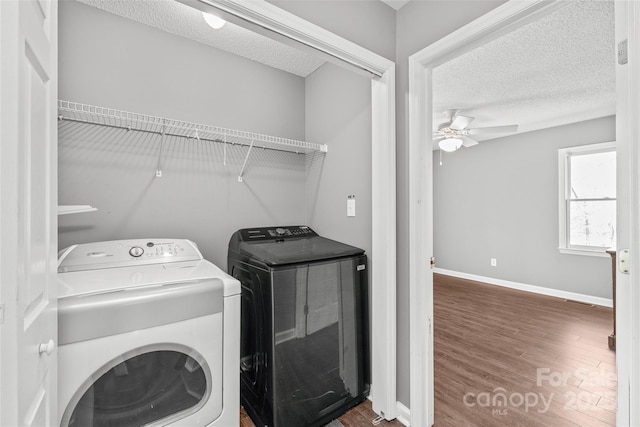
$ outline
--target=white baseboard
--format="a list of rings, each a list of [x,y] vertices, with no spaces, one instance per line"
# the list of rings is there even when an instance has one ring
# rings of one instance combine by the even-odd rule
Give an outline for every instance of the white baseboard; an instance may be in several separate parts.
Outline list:
[[[613,303],[612,299],[604,298],[564,291],[543,287],[504,280],[448,270],[439,268],[435,268],[433,272],[441,274],[481,282],[534,293],[561,298],[591,304],[608,307],[613,307]]]
[[[405,426],[409,427],[410,425],[410,409],[408,408],[400,402],[397,402],[397,414],[396,419],[400,422]]]

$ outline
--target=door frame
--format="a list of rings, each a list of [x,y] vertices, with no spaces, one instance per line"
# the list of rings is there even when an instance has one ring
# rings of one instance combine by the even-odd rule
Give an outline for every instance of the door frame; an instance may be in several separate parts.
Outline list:
[[[616,63],[616,82],[617,104],[616,129],[617,151],[617,192],[624,195],[617,204],[617,217],[618,225],[617,250],[630,249],[630,273],[626,274],[617,269],[616,274],[616,358],[618,377],[618,400],[616,424],[622,426],[640,426],[640,406],[631,403],[640,401],[640,373],[637,367],[637,362],[640,358],[640,288],[640,276],[637,269],[640,264],[640,143],[640,123],[635,119],[640,113],[640,62],[637,56],[631,54],[627,64]],[[636,52],[640,41],[640,4],[634,1],[615,1],[616,48],[622,40],[627,40],[629,52]],[[616,259],[620,259],[619,253]]]
[[[548,2],[544,0],[523,1],[511,0],[465,26],[409,57],[409,129],[410,187],[409,191],[410,280],[410,368],[411,376],[410,389],[411,427],[430,427],[434,421],[434,384],[432,319],[433,315],[433,275],[429,267],[429,259],[433,254],[433,157],[431,132],[433,127],[432,84],[432,70],[439,65],[551,12],[567,4],[562,0]],[[640,66],[631,56],[628,80],[617,84],[618,93],[632,93],[631,102],[618,102],[618,147],[625,144],[630,150],[629,188],[621,187],[625,194],[630,205],[630,216],[621,219],[629,221],[630,248],[632,252],[631,275],[617,274],[618,300],[627,302],[617,309],[619,342],[627,341],[628,345],[618,345],[617,355],[618,375],[618,425],[638,425],[640,421],[639,409],[632,409],[629,401],[637,401],[640,373],[631,371],[631,361],[640,356],[638,311],[640,296],[638,276],[632,267],[640,264],[640,246],[638,213],[640,181],[638,174],[639,153],[637,141],[640,134],[640,123],[626,118],[640,115]],[[625,28],[617,29],[616,39],[629,38],[629,52],[634,52],[640,37],[640,28],[637,23],[640,18],[640,4],[616,1],[616,28],[621,19],[628,16]],[[626,10],[619,13],[621,3]]]
[[[396,383],[396,192],[395,63],[377,54],[265,1],[221,0],[177,0],[199,10],[208,11],[215,10],[226,20],[273,39],[320,56],[330,62],[365,76],[371,79],[372,127],[372,249],[369,255],[371,274],[370,290],[371,294],[371,343],[370,347],[371,367],[371,386],[370,397],[375,412],[388,420],[396,418],[397,408]]]

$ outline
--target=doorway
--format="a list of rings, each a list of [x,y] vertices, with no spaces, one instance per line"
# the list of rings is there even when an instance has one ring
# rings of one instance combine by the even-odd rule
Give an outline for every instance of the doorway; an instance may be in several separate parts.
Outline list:
[[[258,30],[277,40],[285,40],[295,45],[322,51],[324,55],[343,66],[348,63],[347,69],[366,75],[369,80],[374,126],[371,130],[372,154],[372,209],[373,215],[371,229],[372,240],[371,263],[374,338],[372,356],[377,367],[374,371],[374,408],[392,419],[395,409],[395,286],[388,285],[395,283],[395,151],[395,99],[394,92],[395,88],[394,63],[382,57],[319,28],[266,2],[251,3],[230,1],[195,1],[183,1],[189,5],[207,9],[219,9],[224,11],[229,21],[238,23],[245,27]],[[244,189],[251,189],[249,181],[244,180]],[[204,67],[193,67],[203,71]]]
[[[433,366],[433,337],[432,330],[433,308],[433,275],[424,264],[419,261],[430,257],[433,253],[433,189],[431,184],[433,153],[425,141],[431,141],[432,117],[432,72],[435,67],[459,55],[551,12],[561,6],[560,2],[548,3],[539,2],[526,4],[510,1],[458,31],[417,53],[409,59],[410,81],[409,121],[410,157],[410,227],[412,263],[410,275],[411,327],[411,425],[424,426],[432,424],[434,411]],[[618,383],[619,392],[618,423],[622,422],[629,417],[629,389],[623,386],[630,364],[631,349],[623,349],[619,347],[617,356],[619,376],[623,379]],[[626,232],[627,239],[619,239],[619,246],[629,244],[630,231],[629,217],[623,217],[618,229]],[[623,182],[619,188],[620,197],[636,197],[628,189],[628,178],[623,175]],[[618,308],[618,320],[624,311]],[[618,140],[621,140],[621,133],[618,129]],[[618,290],[618,301],[622,297]],[[429,331],[428,335],[424,334],[425,329]],[[430,218],[426,222],[421,218]],[[628,275],[623,280],[630,280]],[[631,145],[625,140],[623,144]]]

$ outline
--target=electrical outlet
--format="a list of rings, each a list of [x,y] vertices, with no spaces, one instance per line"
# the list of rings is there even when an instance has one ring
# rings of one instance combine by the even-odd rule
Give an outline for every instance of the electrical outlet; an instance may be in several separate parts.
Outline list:
[[[490,260],[491,266],[496,267],[497,265],[497,259],[495,258],[491,258]]]

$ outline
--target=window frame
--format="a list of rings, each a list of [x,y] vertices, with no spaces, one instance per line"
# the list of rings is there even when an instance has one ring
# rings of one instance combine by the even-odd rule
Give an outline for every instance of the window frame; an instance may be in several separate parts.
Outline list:
[[[569,245],[569,211],[568,204],[570,200],[570,174],[569,160],[572,155],[581,154],[595,154],[603,152],[616,151],[616,141],[609,141],[609,142],[590,144],[558,149],[559,192],[558,190],[559,202],[559,252],[566,254],[581,255],[601,257],[609,257],[606,251],[612,248],[604,247],[589,246]],[[617,198],[608,200],[617,200]]]

